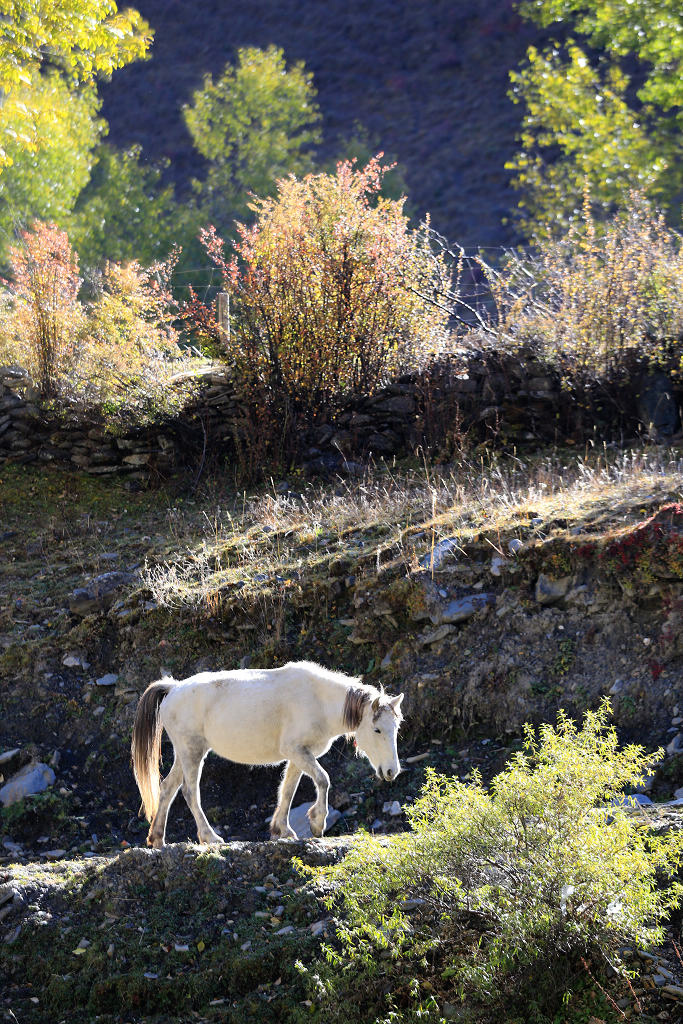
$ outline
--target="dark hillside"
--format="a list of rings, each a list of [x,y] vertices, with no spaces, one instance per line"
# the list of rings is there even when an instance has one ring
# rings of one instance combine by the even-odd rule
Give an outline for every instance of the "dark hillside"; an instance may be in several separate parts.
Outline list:
[[[518,64],[536,31],[520,21],[511,0],[394,0],[329,0],[315,3],[308,0],[205,0],[201,5],[178,0],[142,0],[135,4],[156,30],[152,60],[120,70],[102,90],[111,141],[119,145],[140,142],[148,159],[170,158],[172,175],[180,189],[201,169],[200,159],[193,150],[179,110],[207,72],[218,73],[242,45],[281,45],[290,61],[303,60],[314,75],[324,119],[324,159],[334,158],[359,121],[375,141],[401,163],[415,213],[431,212],[435,228],[466,245],[501,245],[514,241],[514,230],[501,224],[516,203],[503,165],[512,152],[520,113],[507,98],[508,72]]]

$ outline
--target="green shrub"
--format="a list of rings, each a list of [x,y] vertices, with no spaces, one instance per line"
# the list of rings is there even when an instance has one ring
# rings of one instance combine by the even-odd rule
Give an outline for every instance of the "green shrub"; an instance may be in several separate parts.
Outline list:
[[[510,997],[513,982],[519,993],[530,976],[536,994],[558,988],[548,982],[559,961],[578,961],[581,956],[597,956],[623,972],[620,950],[626,942],[651,947],[661,941],[666,914],[679,903],[683,887],[670,879],[683,858],[682,834],[650,835],[645,818],[617,806],[607,811],[601,805],[641,780],[660,756],[633,745],[620,749],[614,729],[607,726],[610,705],[606,698],[597,711],[587,713],[581,729],[560,712],[557,728],[543,724],[537,734],[528,726],[524,747],[486,789],[477,776],[470,785],[430,772],[421,797],[407,813],[413,831],[390,839],[363,835],[341,863],[318,872],[332,890],[331,903],[343,907],[343,921],[338,932],[342,949],[328,949],[330,969],[322,984],[330,993],[351,966],[369,975],[426,954],[439,965],[445,998],[465,997],[486,1002]],[[421,901],[417,915],[404,907],[407,899]],[[564,992],[553,993],[560,1004]]]

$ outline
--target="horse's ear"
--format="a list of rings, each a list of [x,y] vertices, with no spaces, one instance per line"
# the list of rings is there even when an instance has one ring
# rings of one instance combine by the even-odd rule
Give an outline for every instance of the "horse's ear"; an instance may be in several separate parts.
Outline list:
[[[404,698],[404,694],[402,693],[394,697],[390,698],[388,702],[395,714],[399,713],[401,704]]]
[[[378,696],[373,700],[372,705],[371,704],[373,714],[376,714],[378,712],[380,703],[380,697]]]

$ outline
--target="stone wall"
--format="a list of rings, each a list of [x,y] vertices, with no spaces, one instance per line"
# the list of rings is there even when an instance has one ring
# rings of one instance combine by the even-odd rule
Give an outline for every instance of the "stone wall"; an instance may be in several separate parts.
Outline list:
[[[463,443],[486,441],[502,447],[521,449],[549,443],[584,443],[589,440],[629,442],[649,430],[649,421],[663,409],[661,434],[669,436],[680,428],[679,413],[683,392],[661,372],[646,380],[641,373],[611,385],[598,383],[570,393],[554,371],[535,360],[490,353],[464,353],[444,360],[422,372],[404,376],[372,396],[351,399],[333,417],[302,429],[294,445],[304,466],[312,473],[358,472],[367,457],[389,457],[414,451],[419,447],[448,455],[457,451]],[[197,469],[210,459],[229,459],[235,452],[235,438],[250,430],[247,412],[240,405],[225,367],[209,367],[199,376],[197,396],[185,411],[156,425],[109,428],[104,419],[73,408],[50,409],[41,403],[24,370],[0,367],[0,461],[67,463],[93,474],[127,473],[147,479],[166,476],[181,468]]]

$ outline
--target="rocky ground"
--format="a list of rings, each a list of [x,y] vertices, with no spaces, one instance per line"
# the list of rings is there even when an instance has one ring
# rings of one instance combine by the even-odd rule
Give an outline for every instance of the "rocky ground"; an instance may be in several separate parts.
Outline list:
[[[304,877],[298,863],[321,866],[342,858],[352,839],[234,843],[206,849],[181,842],[159,851],[133,847],[123,852],[46,864],[37,861],[5,867],[0,878],[2,1005],[4,1019],[32,1024],[102,1021],[276,1021],[327,1020],[319,1011],[310,977],[300,966],[315,966],[323,942],[335,943],[336,920],[324,902],[324,890]],[[680,920],[672,921],[665,945],[653,954],[634,949],[625,953],[633,969],[633,981],[594,995],[595,1020],[677,1021],[683,1004]],[[421,980],[426,990],[434,994],[445,1020],[464,1019],[455,994],[432,966]],[[683,811],[673,807],[651,812],[652,827],[683,827]],[[361,993],[358,997],[358,1019],[370,1019]],[[465,1019],[483,1022],[493,1020],[485,1011]]]
[[[680,599],[683,591],[682,488],[676,455],[629,479],[604,476],[579,496],[561,490],[550,501],[541,489],[511,501],[501,516],[489,497],[457,516],[427,504],[392,524],[356,507],[350,520],[325,521],[319,508],[285,482],[279,494],[242,498],[242,524],[234,497],[219,493],[187,494],[180,484],[159,491],[130,490],[124,482],[28,468],[2,467],[2,563],[0,570],[0,787],[21,785],[22,774],[34,771],[45,787],[38,794],[5,805],[0,813],[0,967],[8,979],[7,1020],[162,1020],[179,991],[201,1019],[296,1019],[311,998],[284,950],[312,963],[318,954],[325,913],[292,872],[291,853],[314,859],[341,853],[359,826],[388,835],[405,827],[403,808],[418,795],[427,766],[466,779],[476,767],[487,780],[518,750],[523,722],[552,720],[559,706],[578,716],[607,693],[621,737],[666,749],[656,774],[641,797],[649,813],[675,819],[677,808],[654,812],[646,800],[671,801],[683,785]],[[332,805],[341,813],[323,844],[263,845],[277,787],[278,769],[247,770],[210,758],[205,769],[202,802],[215,826],[230,843],[215,856],[188,845],[195,827],[180,798],[170,812],[168,853],[145,853],[146,824],[136,817],[139,801],[129,766],[129,732],[139,693],[164,667],[179,677],[218,665],[277,664],[289,658],[309,657],[405,692],[408,713],[400,747],[405,770],[392,788],[379,783],[343,741],[335,746],[326,763],[333,782]],[[670,941],[634,993],[618,995],[634,1018],[676,1020],[680,921],[671,921]],[[222,878],[219,901],[201,872]],[[296,804],[313,798],[304,780]],[[277,1016],[285,989],[290,1017]],[[284,893],[271,908],[268,892]]]

